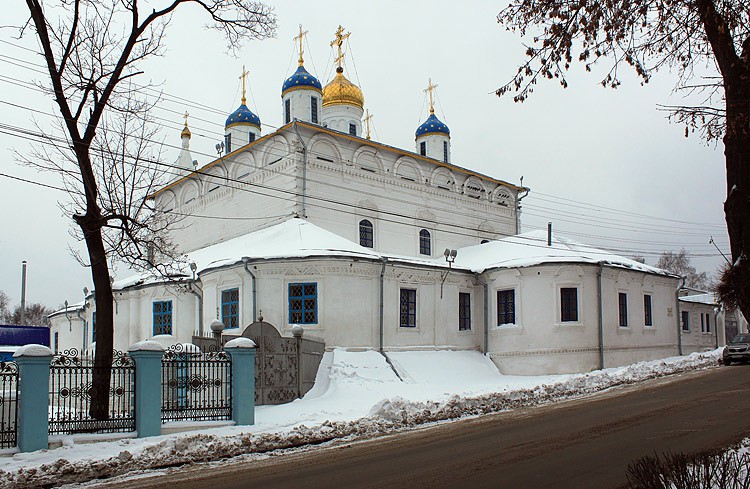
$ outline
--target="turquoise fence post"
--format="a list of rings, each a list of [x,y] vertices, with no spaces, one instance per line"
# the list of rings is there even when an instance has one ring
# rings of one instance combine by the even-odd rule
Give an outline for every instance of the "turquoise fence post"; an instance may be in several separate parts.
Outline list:
[[[225,352],[230,356],[232,372],[231,380],[232,390],[232,417],[236,425],[254,425],[255,399],[255,343],[248,338],[235,338],[224,345]]]
[[[19,372],[19,396],[16,407],[18,411],[17,438],[18,447],[21,452],[29,452],[48,448],[49,410],[49,388],[50,364],[53,354],[47,346],[32,344],[20,347],[14,354],[14,361],[18,364]]]
[[[164,347],[156,341],[147,340],[133,344],[128,351],[135,364],[135,413],[137,437],[144,437],[161,435],[161,416],[162,392],[161,387],[162,359],[164,352]]]

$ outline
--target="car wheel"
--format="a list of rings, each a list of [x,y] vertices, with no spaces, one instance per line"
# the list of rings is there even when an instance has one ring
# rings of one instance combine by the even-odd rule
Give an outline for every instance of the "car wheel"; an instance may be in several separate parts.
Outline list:
[[[725,366],[730,366],[732,362],[730,359],[725,359],[724,358],[723,363]]]

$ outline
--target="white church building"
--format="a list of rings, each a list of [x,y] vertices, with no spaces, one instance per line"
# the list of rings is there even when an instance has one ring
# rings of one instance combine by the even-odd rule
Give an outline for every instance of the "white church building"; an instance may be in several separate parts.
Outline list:
[[[186,120],[182,135],[182,150],[177,161],[181,174],[151,196],[161,216],[182,215],[170,236],[185,256],[185,275],[173,281],[145,275],[115,282],[115,347],[121,350],[136,342],[161,334],[181,343],[210,334],[209,324],[218,318],[224,325],[224,336],[238,335],[261,316],[286,336],[299,324],[307,335],[323,339],[327,348],[346,347],[388,351],[408,349],[464,349],[485,352],[504,374],[528,374],[579,372],[678,354],[680,327],[677,299],[679,277],[611,253],[542,232],[520,233],[520,202],[529,189],[454,164],[450,130],[435,114],[430,83],[430,115],[415,131],[415,148],[403,149],[370,140],[362,90],[344,76],[342,44],[347,35],[340,27],[332,44],[338,47],[336,75],[324,86],[305,69],[301,49],[298,69],[281,84],[282,127],[263,135],[260,118],[247,107],[244,86],[241,106],[225,120],[224,155],[204,165],[194,165],[189,146],[191,134]],[[54,349],[89,348],[96,323],[92,293],[83,302],[51,315]]]

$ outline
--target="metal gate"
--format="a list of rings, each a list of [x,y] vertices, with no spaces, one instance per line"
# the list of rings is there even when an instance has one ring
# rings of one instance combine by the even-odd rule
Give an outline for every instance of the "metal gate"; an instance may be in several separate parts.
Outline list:
[[[17,446],[17,416],[18,382],[19,376],[17,364],[14,362],[0,362],[0,448],[9,448]]]
[[[324,342],[300,337],[283,337],[275,327],[261,320],[250,325],[244,330],[242,336],[253,340],[257,346],[255,361],[255,404],[280,404],[289,402],[305,394],[312,387],[324,349]]]

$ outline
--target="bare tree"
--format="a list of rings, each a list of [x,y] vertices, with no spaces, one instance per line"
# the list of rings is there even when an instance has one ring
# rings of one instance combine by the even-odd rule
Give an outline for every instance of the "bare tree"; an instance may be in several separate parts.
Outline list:
[[[609,69],[601,82],[602,86],[615,88],[621,84],[617,71],[623,66],[633,68],[644,84],[659,68],[667,68],[677,75],[677,87],[703,97],[698,106],[668,107],[674,119],[694,129],[698,129],[708,140],[722,138],[725,149],[727,180],[727,197],[724,207],[733,261],[728,279],[736,293],[737,302],[746,318],[750,312],[750,10],[746,0],[641,0],[619,1],[519,0],[499,12],[498,21],[508,29],[524,35],[533,30],[530,43],[526,49],[527,61],[520,66],[515,76],[496,91],[497,95],[515,92],[514,100],[521,102],[527,98],[540,78],[557,80],[563,87],[567,86],[566,72],[574,61],[583,63],[588,72],[598,62],[608,63]],[[716,68],[717,76],[700,77],[696,74],[706,68]]]
[[[692,266],[689,258],[684,248],[678,252],[664,251],[661,255],[655,266],[668,271],[685,278],[685,285],[691,288],[703,290],[711,290],[711,284],[706,272],[699,272]]]
[[[74,165],[73,170],[58,157],[42,149],[27,159],[62,173],[73,197],[69,210],[85,244],[94,286],[97,316],[95,368],[90,415],[98,420],[108,417],[108,399],[113,342],[113,301],[109,260],[118,256],[135,266],[149,267],[157,264],[154,259],[156,251],[170,252],[171,245],[162,232],[168,223],[154,219],[142,198],[159,182],[153,173],[155,158],[148,143],[153,135],[148,127],[147,107],[134,96],[131,79],[142,73],[138,68],[139,61],[162,54],[164,33],[175,11],[183,5],[192,4],[202,9],[211,20],[210,26],[225,33],[230,49],[237,49],[243,40],[267,38],[275,33],[275,17],[272,9],[264,4],[248,0],[167,0],[159,10],[136,0],[26,0],[30,15],[29,21],[21,29],[22,36],[32,29],[43,52],[49,79],[45,87],[51,92],[58,107],[67,144],[61,150]]]

